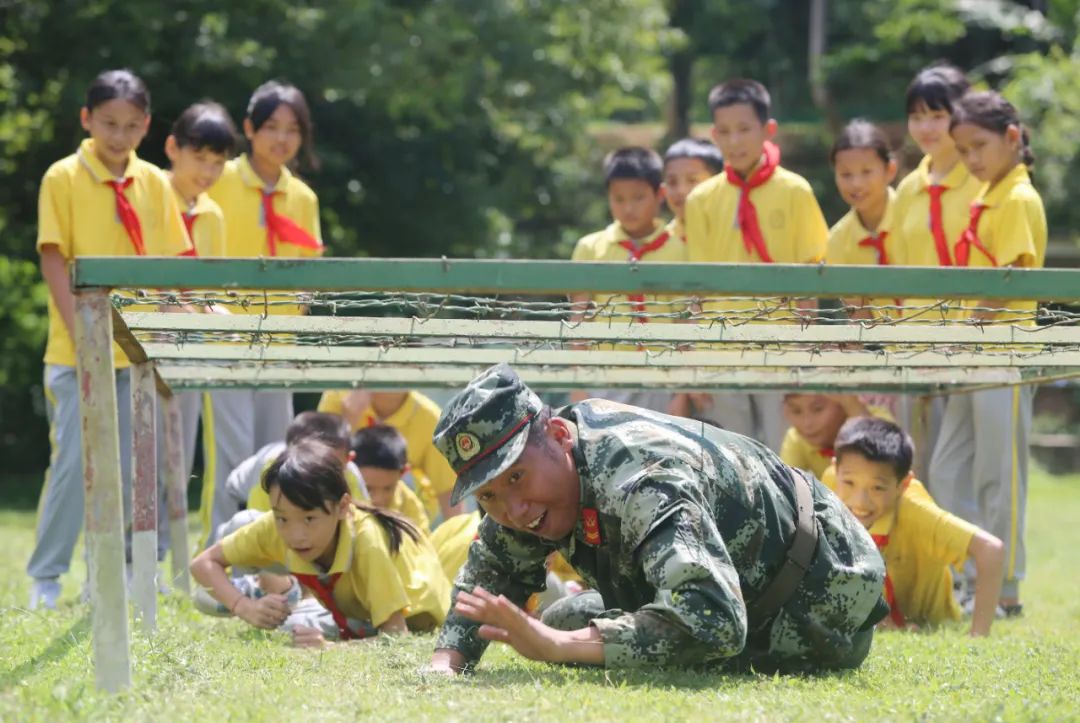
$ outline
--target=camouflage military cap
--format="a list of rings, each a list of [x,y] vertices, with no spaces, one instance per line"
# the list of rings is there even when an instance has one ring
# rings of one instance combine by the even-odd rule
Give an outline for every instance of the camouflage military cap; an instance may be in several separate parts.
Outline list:
[[[434,443],[458,475],[451,497],[451,504],[455,504],[504,471],[517,460],[525,447],[530,423],[543,406],[538,396],[527,387],[508,364],[501,363],[486,370],[471,381],[465,389],[453,397],[444,408],[434,433]]]

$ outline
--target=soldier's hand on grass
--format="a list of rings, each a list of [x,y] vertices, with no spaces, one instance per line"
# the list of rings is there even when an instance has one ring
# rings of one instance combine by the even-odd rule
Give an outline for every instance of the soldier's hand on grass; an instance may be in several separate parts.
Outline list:
[[[326,646],[327,642],[322,632],[318,629],[302,625],[296,625],[292,632],[294,646],[302,648],[321,648]]]
[[[234,609],[234,613],[243,620],[256,627],[266,629],[273,629],[282,624],[289,614],[289,609],[285,595],[271,594],[256,600],[245,597],[239,600]]]
[[[456,612],[480,624],[479,635],[484,639],[508,644],[523,656],[533,660],[555,662],[559,660],[561,631],[556,630],[529,616],[526,612],[503,596],[495,596],[478,586],[471,593],[459,591],[455,607]]]

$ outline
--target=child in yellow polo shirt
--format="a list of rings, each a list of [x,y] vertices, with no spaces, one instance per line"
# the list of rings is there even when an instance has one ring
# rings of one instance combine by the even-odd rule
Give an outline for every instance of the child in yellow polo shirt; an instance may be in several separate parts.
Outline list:
[[[790,393],[783,396],[783,414],[790,425],[781,444],[780,458],[788,465],[810,471],[820,479],[831,463],[834,455],[834,441],[839,430],[847,419],[872,413],[867,405],[854,394],[798,394]],[[887,410],[874,409],[875,416],[890,416]]]
[[[772,141],[779,125],[771,116],[771,100],[767,89],[755,80],[737,79],[715,86],[708,96],[713,125],[712,137],[724,157],[725,170],[697,186],[686,201],[687,252],[689,262],[748,263],[817,263],[824,257],[829,229],[808,181],[780,165],[780,150]],[[775,450],[779,448],[783,434],[780,399],[777,394],[715,394],[712,410],[700,415],[727,428],[759,439]],[[769,300],[764,302],[727,300],[704,304],[704,310],[711,315],[722,315],[730,324],[760,319],[797,323],[799,309],[812,307],[813,301],[796,302],[794,306]]]
[[[663,158],[663,177],[662,188],[666,204],[673,217],[667,228],[674,237],[686,242],[685,214],[686,198],[699,184],[723,171],[724,165],[723,158],[719,150],[710,141],[694,138],[685,138],[672,144],[665,152]]]
[[[366,485],[370,501],[374,506],[395,512],[410,520],[417,528],[426,533],[430,531],[430,522],[421,502],[402,478],[409,473],[406,441],[403,435],[395,428],[386,424],[377,424],[357,431],[352,440],[352,455]]]
[[[135,150],[145,136],[150,122],[150,96],[143,81],[126,69],[103,72],[92,83],[81,111],[81,123],[89,136],[73,154],[53,164],[45,174],[40,187],[37,247],[43,276],[49,290],[49,330],[45,358],[44,387],[50,424],[51,458],[39,506],[35,547],[27,567],[32,583],[30,608],[55,608],[60,591],[59,577],[69,569],[72,553],[83,524],[84,503],[78,385],[76,378],[76,350],[73,343],[74,301],[70,288],[69,263],[78,256],[171,256],[187,254],[191,248],[169,180],[159,169],[137,157]],[[114,344],[122,481],[130,494],[131,433],[129,360]]]
[[[830,229],[825,261],[831,264],[853,264],[883,266],[893,262],[895,254],[890,247],[896,242],[891,233],[894,192],[890,185],[896,176],[897,166],[885,134],[878,127],[864,120],[858,119],[848,123],[835,142],[830,155],[838,191],[852,209]],[[900,299],[874,298],[845,299],[853,318],[866,319],[897,312],[875,307],[899,305]]]
[[[1003,542],[991,534],[937,507],[928,497],[905,492],[913,481],[911,469],[913,448],[910,437],[892,422],[871,417],[848,419],[836,438],[836,493],[874,539],[886,563],[885,594],[891,611],[884,625],[905,628],[909,624],[932,625],[961,618],[961,611],[953,595],[951,566],[959,566],[970,556],[978,573],[970,631],[971,636],[987,635],[997,612],[1004,558]]]
[[[431,441],[442,409],[434,401],[418,391],[374,391],[359,389],[355,390],[335,390],[324,392],[318,404],[319,411],[341,414],[349,421],[354,432],[366,427],[378,424],[386,424],[398,430],[405,439],[408,457],[409,472],[405,479],[421,499],[429,519],[434,520],[441,514],[444,520],[462,512],[463,505],[450,505],[450,495],[457,476]]]
[[[272,511],[203,552],[191,564],[192,575],[236,615],[255,627],[274,628],[286,624],[297,646],[322,647],[328,639],[350,640],[365,637],[370,630],[395,634],[431,630],[442,622],[450,605],[450,587],[428,538],[402,517],[352,500],[335,450],[310,439],[288,448],[268,470],[263,484],[272,502]],[[290,611],[285,595],[273,594],[254,599],[233,587],[225,571],[229,565],[267,567],[281,564],[325,609],[316,617],[289,621]]]
[[[1024,530],[1028,472],[1028,441],[1032,420],[1032,390],[1029,385],[950,396],[946,402],[942,427],[930,461],[932,491],[945,509],[978,523],[1003,540],[1007,549],[1001,600],[1004,609],[1020,611],[1019,585],[1025,574]],[[950,129],[962,162],[983,185],[976,195],[968,225],[951,248],[956,265],[976,267],[1009,266],[1037,268],[1044,264],[1048,228],[1042,203],[1026,169],[1033,159],[1028,143],[1028,134],[1012,104],[996,93],[970,93],[954,105]],[[969,315],[985,323],[1034,324],[1035,302],[1012,302],[1007,305],[1019,312],[1010,315],[997,310],[998,302],[983,300],[975,303],[983,309]]]
[[[227,163],[220,180],[210,188],[209,195],[221,208],[225,218],[225,257],[317,257],[323,253],[317,197],[310,187],[291,172],[298,159],[307,167],[313,167],[313,141],[311,116],[304,94],[294,86],[272,81],[257,88],[250,99],[242,126],[250,151]],[[224,484],[229,472],[264,445],[281,440],[294,413],[291,391],[217,390],[209,394],[210,403],[204,411],[204,501],[211,497],[214,487]],[[232,313],[303,314],[303,310],[287,295],[265,295],[265,291],[241,292],[252,303],[246,307],[235,305],[227,307]],[[209,522],[205,507],[201,515],[205,533]]]

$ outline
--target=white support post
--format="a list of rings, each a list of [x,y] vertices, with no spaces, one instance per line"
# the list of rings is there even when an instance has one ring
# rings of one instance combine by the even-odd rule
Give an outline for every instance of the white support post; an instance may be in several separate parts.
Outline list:
[[[86,543],[89,555],[89,572],[95,676],[98,687],[112,693],[131,686],[130,641],[125,569],[124,528],[115,370],[113,361],[111,308],[107,290],[92,289],[75,293],[75,324],[74,333],[80,401],[82,456],[85,489]]]
[[[187,475],[183,449],[183,428],[180,402],[176,394],[164,399],[165,469],[171,545],[172,586],[187,595],[191,592],[188,566],[190,553],[188,539],[187,504]]]
[[[156,433],[156,391],[153,365],[149,361],[133,364],[131,383],[132,422],[133,518],[132,551],[133,580],[132,591],[136,615],[146,633],[152,633],[156,628],[157,596],[156,591],[157,545],[157,511],[159,502],[157,496]]]

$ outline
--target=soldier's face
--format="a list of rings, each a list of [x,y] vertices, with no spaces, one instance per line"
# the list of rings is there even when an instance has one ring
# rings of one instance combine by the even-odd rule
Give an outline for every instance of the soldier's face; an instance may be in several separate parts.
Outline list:
[[[836,492],[840,499],[865,528],[869,529],[875,522],[894,510],[903,492],[907,487],[912,477],[910,473],[902,480],[898,480],[896,472],[889,463],[871,461],[860,453],[848,450],[836,460],[837,484]]]
[[[505,527],[551,540],[562,540],[572,533],[579,516],[580,482],[572,455],[573,441],[563,419],[552,419],[548,423],[542,443],[534,443],[527,445],[518,460],[501,474],[475,492],[475,496],[478,503],[495,522]]]

